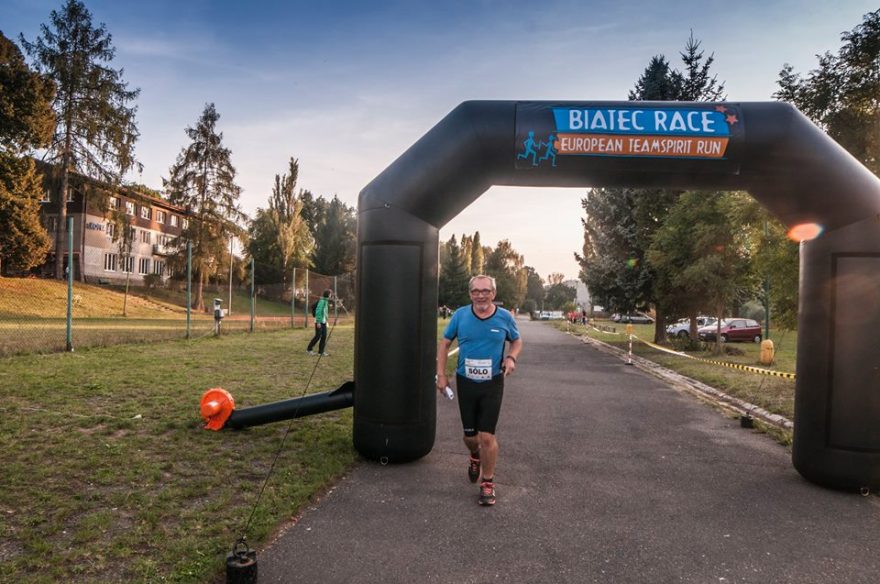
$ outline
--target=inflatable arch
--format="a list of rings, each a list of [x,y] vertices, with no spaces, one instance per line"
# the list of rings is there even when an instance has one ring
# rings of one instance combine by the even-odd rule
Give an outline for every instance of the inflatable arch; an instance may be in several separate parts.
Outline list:
[[[439,229],[493,185],[590,187],[613,186],[746,190],[789,227],[818,223],[824,234],[802,246],[793,464],[809,480],[832,488],[880,488],[880,298],[880,180],[795,109],[784,103],[571,102],[474,101],[462,103],[360,192],[358,215],[358,265],[354,411],[354,444],[368,458],[400,462],[421,458],[433,448],[436,421],[435,368]]]

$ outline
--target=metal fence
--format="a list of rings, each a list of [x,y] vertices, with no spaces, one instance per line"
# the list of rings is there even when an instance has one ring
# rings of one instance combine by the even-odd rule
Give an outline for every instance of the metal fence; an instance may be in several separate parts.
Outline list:
[[[311,305],[327,290],[331,290],[330,319],[343,324],[353,318],[354,274],[326,275],[302,268],[292,269],[287,281],[275,283],[256,283],[253,276],[255,267],[252,262],[243,281],[208,282],[201,290],[203,306],[197,307],[198,284],[190,279],[167,278],[151,287],[130,285],[127,294],[123,284],[96,285],[31,278],[0,278],[0,357],[22,354],[56,352],[98,346],[166,340],[306,327],[313,323]],[[223,311],[221,319],[215,318],[215,304]]]

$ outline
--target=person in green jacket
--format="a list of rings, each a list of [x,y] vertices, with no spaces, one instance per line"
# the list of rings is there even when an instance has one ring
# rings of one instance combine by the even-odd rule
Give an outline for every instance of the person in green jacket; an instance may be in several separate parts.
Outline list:
[[[329,308],[329,299],[332,293],[329,288],[323,292],[322,297],[318,300],[314,311],[315,325],[315,334],[308,345],[307,351],[310,355],[314,355],[313,349],[316,343],[319,343],[318,353],[322,356],[329,356],[325,351],[327,332],[327,324]]]

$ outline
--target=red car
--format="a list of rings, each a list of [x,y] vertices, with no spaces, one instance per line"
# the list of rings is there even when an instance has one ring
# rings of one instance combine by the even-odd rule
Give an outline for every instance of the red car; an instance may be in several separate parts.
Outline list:
[[[721,342],[736,341],[740,341],[760,343],[762,339],[761,328],[760,324],[756,321],[751,319],[737,318],[729,318],[721,321],[720,336]],[[700,340],[705,341],[714,341],[718,331],[717,324],[715,324],[698,329],[698,335]]]

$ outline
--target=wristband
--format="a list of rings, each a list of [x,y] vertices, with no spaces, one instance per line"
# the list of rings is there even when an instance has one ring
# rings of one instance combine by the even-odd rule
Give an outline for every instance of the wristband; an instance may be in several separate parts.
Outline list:
[[[508,355],[504,358],[508,358],[514,361],[515,364],[517,362],[516,358],[511,355]]]

